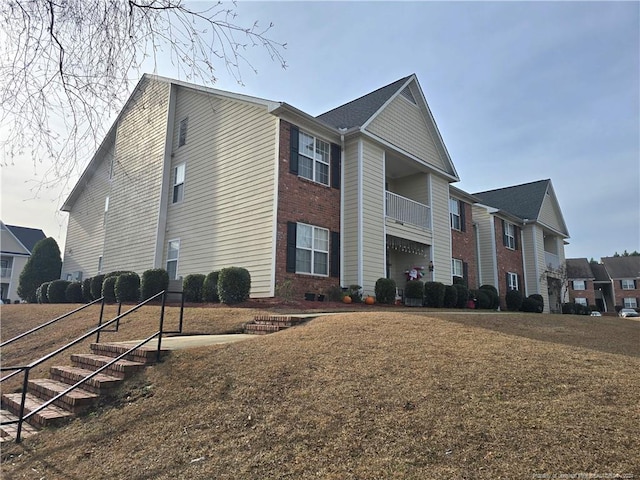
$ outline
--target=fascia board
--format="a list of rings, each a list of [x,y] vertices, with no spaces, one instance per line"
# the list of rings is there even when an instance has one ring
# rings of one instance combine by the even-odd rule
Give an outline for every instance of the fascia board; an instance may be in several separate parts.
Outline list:
[[[274,115],[297,124],[302,124],[310,128],[334,139],[335,142],[339,142],[341,133],[338,129],[334,128],[301,110],[286,103],[279,103],[268,110],[268,112]]]

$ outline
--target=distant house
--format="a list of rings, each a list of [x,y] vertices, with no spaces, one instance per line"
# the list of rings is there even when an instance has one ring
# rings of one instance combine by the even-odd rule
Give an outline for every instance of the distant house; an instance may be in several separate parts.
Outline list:
[[[36,243],[46,237],[43,230],[11,225],[7,225],[0,221],[0,243],[1,247],[0,256],[1,271],[0,276],[0,297],[3,301],[12,300],[14,301],[19,299],[17,292],[20,275],[31,254]]]
[[[607,312],[606,303],[603,296],[600,294],[596,300],[596,290],[602,291],[602,287],[601,283],[596,284],[596,276],[592,268],[594,265],[589,263],[586,258],[577,258],[573,259],[566,259],[566,269],[568,286],[569,302],[580,304],[585,306],[596,305],[600,311]],[[610,283],[603,266],[601,272],[605,272],[604,279],[600,274],[598,282]],[[596,304],[598,299],[600,305]]]

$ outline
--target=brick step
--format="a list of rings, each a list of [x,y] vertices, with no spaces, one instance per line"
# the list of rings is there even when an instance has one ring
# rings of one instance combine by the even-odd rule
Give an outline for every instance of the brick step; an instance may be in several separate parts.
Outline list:
[[[72,417],[73,413],[54,405],[50,405],[45,408],[27,420],[31,425],[45,427],[60,424]],[[2,394],[2,406],[15,415],[19,415],[22,393]],[[27,393],[25,403],[25,415],[30,413],[45,403],[45,400],[39,398],[32,394]]]
[[[81,412],[94,403],[99,398],[98,394],[86,391],[80,388],[75,389],[54,402],[54,404],[60,407],[75,413]],[[46,401],[54,397],[69,388],[70,384],[50,379],[35,379],[28,382],[28,392]]]
[[[73,366],[90,370],[97,370],[113,360],[115,357],[93,354],[72,354],[71,359]],[[101,372],[121,379],[127,378],[145,368],[146,364],[122,359],[112,365],[108,368]]]
[[[1,425],[0,428],[0,443],[4,442],[15,441],[17,434],[18,423],[11,423],[13,424]],[[37,433],[38,430],[33,426],[25,422],[22,424],[21,438],[25,438]],[[0,409],[0,422],[14,421],[18,422],[18,417],[7,410]]]
[[[244,333],[251,334],[265,334],[274,333],[291,327],[275,325],[263,324],[255,324],[251,323],[244,326]]]
[[[125,345],[113,343],[92,343],[90,346],[91,351],[95,354],[115,358],[127,352],[131,347]],[[124,359],[145,364],[152,364],[156,363],[157,357],[157,348],[154,346],[140,347],[127,355]],[[161,357],[168,354],[170,350],[162,349],[161,352]]]
[[[70,384],[74,384],[86,378],[91,375],[93,371],[81,368],[70,366],[53,366],[50,370],[50,375],[51,379]],[[118,386],[123,380],[113,376],[102,373],[100,373],[83,384],[82,387],[86,391],[98,394],[103,393]]]
[[[254,317],[253,324],[266,325],[268,324],[273,325],[280,325],[288,327],[293,326],[299,325],[307,321],[309,319],[302,317],[283,316],[271,315],[259,315]]]

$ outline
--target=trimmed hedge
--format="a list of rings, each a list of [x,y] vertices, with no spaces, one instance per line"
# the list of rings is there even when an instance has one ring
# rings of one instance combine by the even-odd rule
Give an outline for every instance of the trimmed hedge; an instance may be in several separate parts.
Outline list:
[[[220,270],[218,277],[217,288],[219,297],[221,302],[230,305],[240,303],[247,300],[249,297],[251,285],[251,278],[248,270],[241,267],[229,267]]]
[[[218,271],[213,271],[205,276],[202,288],[202,298],[203,302],[216,303],[220,302],[220,299],[218,295],[217,285],[219,273]]]
[[[424,282],[420,280],[409,280],[406,284],[404,291],[405,298],[418,299],[424,301]]]
[[[454,283],[453,287],[457,289],[457,299],[456,308],[467,308],[467,303],[469,299],[469,289],[463,284],[458,283]]]
[[[435,308],[440,308],[444,307],[446,287],[443,283],[430,281],[424,284],[424,292],[425,306]]]
[[[83,302],[88,303],[94,300],[96,300],[95,299],[91,293],[91,278],[87,278],[82,281],[82,290]]]
[[[146,300],[163,291],[168,289],[169,281],[169,276],[166,270],[162,269],[151,269],[144,271],[142,275],[140,288],[142,301]]]
[[[102,273],[91,278],[90,290],[92,295],[93,299],[97,299],[102,297],[102,285],[105,277]]]
[[[67,287],[65,291],[65,295],[67,303],[83,303],[82,288],[82,282],[71,282]]]
[[[533,294],[523,299],[521,307],[521,311],[525,312],[534,313],[542,313],[544,309],[544,301],[541,295],[537,294]]]
[[[505,299],[507,310],[512,311],[519,311],[521,307],[523,302],[523,298],[522,293],[518,290],[510,290],[505,294]]]
[[[489,297],[490,301],[490,305],[489,309],[493,309],[497,310],[500,306],[500,298],[497,290],[494,286],[489,284],[485,284],[480,286],[480,290],[484,290]]]
[[[135,272],[131,272],[127,273],[124,273],[117,276],[114,287],[115,300],[120,303],[130,301],[137,301],[140,297],[140,278]]]
[[[115,283],[118,277],[114,276],[110,276],[104,278],[102,285],[102,290],[101,294],[105,302],[110,303],[116,303],[115,288]]]
[[[473,297],[476,303],[478,309],[491,309],[492,303],[490,295],[486,289],[478,289],[474,290],[471,290],[470,293]]]
[[[36,290],[36,292],[37,302],[41,304],[48,303],[49,303],[48,294],[47,296],[48,290],[48,288],[51,282],[43,282]]]
[[[184,298],[185,302],[203,302],[203,289],[204,281],[206,277],[204,274],[189,274],[184,277],[183,284],[183,290]]]
[[[458,299],[458,292],[457,288],[453,285],[445,286],[444,305],[445,308],[453,308],[457,307]]]
[[[47,296],[50,303],[67,303],[66,296],[66,290],[71,282],[64,280],[55,280],[49,283],[47,290]]]
[[[374,290],[377,303],[388,304],[394,304],[396,296],[396,284],[393,279],[385,278],[379,278],[376,282]]]

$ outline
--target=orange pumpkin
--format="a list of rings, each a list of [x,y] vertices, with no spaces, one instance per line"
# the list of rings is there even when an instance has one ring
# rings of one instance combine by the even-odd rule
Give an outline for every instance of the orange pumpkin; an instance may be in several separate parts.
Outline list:
[[[350,296],[346,295],[343,298],[343,302],[348,304],[352,303],[352,298]]]
[[[365,299],[365,303],[368,305],[373,305],[375,302],[375,298],[371,296],[369,296]]]

